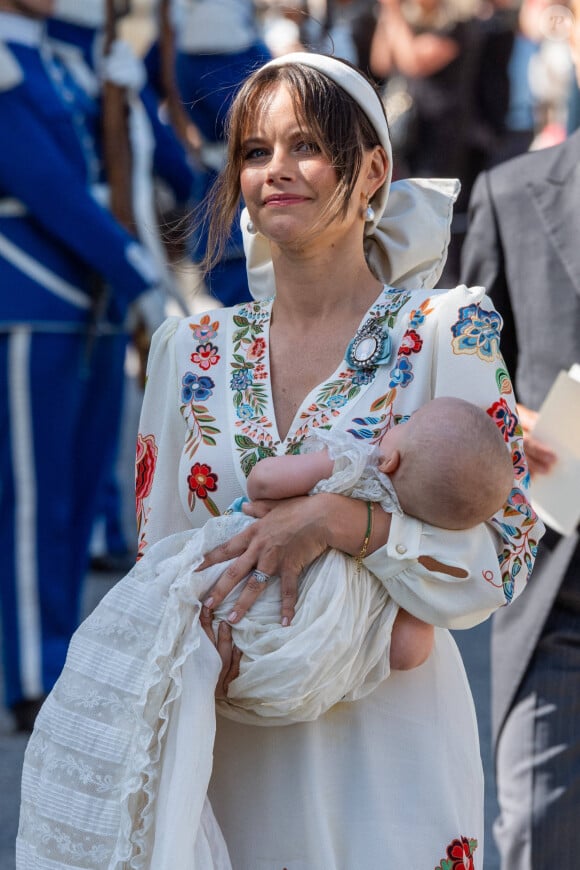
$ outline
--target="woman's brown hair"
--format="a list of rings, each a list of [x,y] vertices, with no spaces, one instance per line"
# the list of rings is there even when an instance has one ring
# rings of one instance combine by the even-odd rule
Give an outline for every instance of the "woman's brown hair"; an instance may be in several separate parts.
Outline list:
[[[297,118],[331,162],[337,174],[337,186],[335,194],[321,218],[322,225],[345,213],[362,164],[363,154],[380,143],[374,127],[358,103],[335,82],[314,68],[296,63],[263,67],[251,74],[238,91],[229,111],[226,125],[228,144],[227,161],[204,204],[201,218],[198,224],[207,222],[208,238],[207,252],[200,266],[205,272],[214,266],[221,258],[241,201],[240,174],[243,163],[243,142],[254,119],[265,111],[272,91],[278,84],[285,84],[291,93]]]

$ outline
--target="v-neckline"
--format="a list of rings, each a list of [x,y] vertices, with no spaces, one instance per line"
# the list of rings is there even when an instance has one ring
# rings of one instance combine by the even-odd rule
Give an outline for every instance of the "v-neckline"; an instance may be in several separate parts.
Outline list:
[[[318,429],[346,428],[345,420],[355,404],[359,402],[375,382],[379,371],[388,358],[369,368],[353,367],[346,360],[347,346],[337,368],[324,380],[312,388],[303,398],[295,413],[284,439],[279,435],[272,393],[269,343],[273,298],[257,302],[247,302],[233,309],[230,322],[228,385],[232,395],[229,404],[231,418],[232,446],[242,487],[253,466],[263,458],[276,455],[300,453],[303,440]],[[373,316],[383,328],[390,330],[407,298],[409,291],[399,290],[385,285],[361,318],[358,329]]]
[[[272,298],[268,304],[266,321],[264,325],[264,336],[266,343],[265,361],[267,377],[265,381],[268,399],[269,416],[272,426],[272,433],[276,444],[285,453],[287,447],[295,441],[300,430],[304,425],[300,426],[300,420],[307,420],[308,416],[304,413],[316,404],[315,400],[329,384],[334,382],[338,383],[345,380],[344,372],[350,370],[346,359],[347,343],[342,357],[334,371],[321,381],[316,384],[302,399],[292,419],[286,435],[281,437],[278,426],[272,388],[272,374],[270,333],[272,317],[272,310],[274,299]],[[378,295],[362,316],[355,331],[359,330],[368,320],[384,296],[388,286],[384,284]],[[340,407],[340,411],[348,406],[348,397]],[[342,416],[339,412],[336,416]],[[300,437],[300,441],[304,439]]]

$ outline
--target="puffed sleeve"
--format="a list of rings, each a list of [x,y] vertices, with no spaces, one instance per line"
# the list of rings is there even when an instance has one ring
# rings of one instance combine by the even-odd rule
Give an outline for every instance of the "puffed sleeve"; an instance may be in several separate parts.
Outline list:
[[[399,606],[430,623],[454,629],[471,627],[486,619],[497,608],[510,602],[521,593],[531,572],[543,526],[531,508],[528,497],[529,477],[523,451],[522,431],[516,415],[513,389],[499,349],[501,319],[483,289],[461,287],[430,298],[424,333],[426,349],[431,349],[422,363],[430,364],[432,396],[457,396],[483,407],[498,426],[511,453],[514,469],[514,482],[507,503],[490,521],[468,530],[442,530],[408,516],[392,516],[388,544],[366,557],[365,564],[383,583]]]
[[[180,502],[178,491],[178,468],[184,444],[186,426],[179,409],[180,405],[175,346],[175,334],[180,321],[180,317],[169,317],[154,334],[148,358],[147,377],[138,430],[136,453],[136,504],[138,539],[138,557],[142,556],[145,549],[164,537],[190,528],[191,524]]]

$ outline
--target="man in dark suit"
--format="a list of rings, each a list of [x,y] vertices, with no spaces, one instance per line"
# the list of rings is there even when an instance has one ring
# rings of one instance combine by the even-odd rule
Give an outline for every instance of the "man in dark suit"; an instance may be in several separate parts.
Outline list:
[[[493,615],[491,646],[492,724],[500,814],[493,828],[504,870],[544,870],[549,867],[580,867],[580,546],[578,534],[562,537],[549,527],[540,547],[533,576],[525,593],[512,605]],[[532,434],[538,410],[559,371],[580,362],[580,130],[556,147],[525,154],[480,175],[471,196],[468,232],[462,254],[462,282],[485,286],[503,319],[502,350],[515,384],[531,477],[547,472],[557,457]],[[580,82],[580,0],[576,0],[575,18],[571,38],[577,74]]]

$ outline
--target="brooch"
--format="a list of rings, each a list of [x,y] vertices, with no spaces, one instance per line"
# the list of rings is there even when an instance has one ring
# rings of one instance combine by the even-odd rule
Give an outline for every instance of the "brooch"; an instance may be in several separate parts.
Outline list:
[[[359,329],[347,347],[345,358],[350,367],[356,369],[368,369],[386,363],[391,355],[391,339],[388,330],[380,324],[377,318],[369,318]]]

